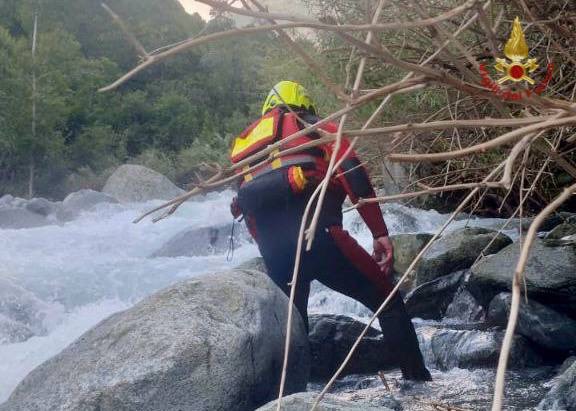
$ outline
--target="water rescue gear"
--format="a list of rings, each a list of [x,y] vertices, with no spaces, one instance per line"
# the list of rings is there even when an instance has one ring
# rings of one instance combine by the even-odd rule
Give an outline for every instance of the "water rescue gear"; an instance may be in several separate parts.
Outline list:
[[[263,106],[262,111],[263,116],[273,109],[279,106],[288,106],[296,110],[305,110],[316,115],[316,107],[305,88],[296,82],[288,81],[281,81],[274,86],[268,95]]]
[[[281,155],[279,150],[299,147],[319,138],[318,134],[313,132],[296,138],[292,137],[307,125],[316,123],[321,120],[308,110],[288,110],[283,105],[266,109],[273,104],[267,101],[263,116],[236,138],[231,151],[231,162],[244,165],[236,171],[240,174],[238,195],[232,207],[234,214],[241,213],[245,216],[248,228],[258,245],[272,280],[288,295],[299,232],[303,214],[313,189],[324,177],[334,150],[333,143],[324,144],[289,155]],[[349,153],[330,181],[319,218],[314,246],[302,256],[295,303],[307,324],[307,304],[311,281],[315,279],[335,290],[355,299],[375,311],[393,289],[392,279],[384,274],[377,263],[342,227],[342,206],[347,195],[354,204],[361,198],[375,197],[367,172],[344,137],[335,159],[341,160],[344,154]],[[389,349],[393,354],[407,379],[430,380],[430,375],[424,364],[414,329],[401,297],[392,298],[391,305],[378,317]],[[375,202],[361,206],[358,210],[375,238],[388,234],[380,208]],[[265,157],[251,162],[247,161],[249,157],[274,144],[272,162]],[[337,132],[337,124],[320,124],[319,129],[332,133]]]

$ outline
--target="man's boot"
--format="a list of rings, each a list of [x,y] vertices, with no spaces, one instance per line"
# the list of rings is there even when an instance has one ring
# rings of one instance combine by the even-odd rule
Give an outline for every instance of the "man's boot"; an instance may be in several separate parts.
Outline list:
[[[404,303],[400,295],[396,293],[383,313],[378,317],[382,330],[386,344],[395,355],[398,360],[404,379],[419,381],[432,381],[431,376],[425,365],[414,328],[410,318],[405,308]]]

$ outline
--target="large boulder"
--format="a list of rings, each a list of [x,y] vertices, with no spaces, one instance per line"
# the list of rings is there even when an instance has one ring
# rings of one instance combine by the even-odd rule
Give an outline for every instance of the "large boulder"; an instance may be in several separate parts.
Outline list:
[[[233,240],[236,244],[247,237],[247,233],[244,225],[236,225],[233,232],[232,225],[222,225],[217,227],[188,228],[178,233],[170,239],[159,249],[152,254],[151,257],[169,257],[192,256],[202,256],[225,253],[230,248],[230,240],[234,232]]]
[[[529,297],[538,301],[570,316],[576,319],[576,248],[570,246],[560,247],[547,247],[541,239],[536,239],[529,256],[524,273],[525,285]],[[466,287],[485,308],[497,293],[511,290],[512,277],[519,257],[520,247],[517,242],[508,246],[495,255],[483,258],[476,266],[471,269],[471,275]]]
[[[238,270],[200,276],[180,283],[150,296],[130,309],[113,315],[90,330],[59,354],[32,371],[18,386],[0,410],[5,411],[56,409],[91,411],[124,410],[252,410],[274,398],[278,391],[288,307],[287,297],[262,272]],[[302,320],[296,311],[293,324],[292,344],[286,389],[287,394],[304,390],[308,381],[310,357],[306,331]]]
[[[24,208],[0,208],[0,229],[18,229],[33,228],[47,225],[51,223],[47,218],[39,214],[30,211]]]
[[[458,270],[462,270],[468,268],[473,264],[483,251],[485,255],[494,254],[512,242],[510,238],[502,234],[495,231],[482,228],[466,227],[468,228],[459,229],[447,234],[434,243],[433,245],[416,268],[416,280],[417,284],[423,284],[441,276],[446,275]]]
[[[60,208],[60,204],[48,200],[43,198],[34,198],[28,201],[27,201],[24,207],[27,210],[33,213],[41,215],[47,217],[51,215],[56,213]]]
[[[353,344],[366,325],[345,315],[313,314],[309,317],[309,338],[312,357],[311,378],[316,381],[329,379],[339,367],[345,358]],[[372,327],[368,332],[361,342],[348,365],[343,371],[342,375],[375,373],[383,369],[393,367],[396,360],[389,355],[389,351],[383,341],[381,332]]]
[[[427,364],[439,369],[446,370],[454,368],[463,368],[467,369],[495,367],[498,361],[504,333],[499,331],[463,330],[458,330],[428,326],[417,327],[417,333],[421,348]],[[523,337],[515,336],[509,363],[511,368],[519,368],[542,364],[541,358],[530,347]]]
[[[144,202],[157,199],[164,200],[168,200],[181,195],[184,191],[177,187],[165,176],[155,171],[139,165],[133,165],[127,164],[119,167],[108,179],[102,191],[107,194],[123,202]]]
[[[484,322],[486,314],[484,308],[479,304],[471,293],[464,288],[460,288],[457,292],[453,299],[446,309],[444,318],[450,322],[465,323],[473,323]]]
[[[9,343],[21,342],[35,335],[40,335],[46,333],[46,326],[45,322],[47,314],[58,308],[51,306],[40,300],[32,293],[22,288],[9,279],[4,278],[0,278],[0,344]]]
[[[542,347],[553,350],[560,351],[567,351],[576,350],[576,321],[541,304],[535,301],[529,300],[527,303],[522,299],[520,306],[516,331],[519,334]],[[489,306],[487,320],[491,325],[502,326],[506,326],[509,316],[512,297],[510,293],[502,293],[495,296]]]
[[[406,308],[411,317],[416,317],[424,319],[431,319],[440,320],[451,302],[462,281],[464,274],[463,270],[458,272],[437,278],[419,286],[406,295],[405,302]]]
[[[354,402],[342,399],[332,394],[326,394],[316,409],[318,411],[392,411],[391,409],[381,406],[372,406],[363,402]],[[312,407],[318,397],[318,393],[308,392],[303,392],[284,397],[282,400],[282,411],[309,411]],[[273,401],[255,411],[277,411],[277,401]]]
[[[404,274],[412,262],[433,236],[429,234],[421,233],[419,234],[402,234],[394,235],[390,237],[394,247],[394,270],[400,277]],[[408,290],[412,288],[413,277],[411,275],[406,281],[403,290]]]
[[[571,366],[558,377],[556,378],[552,387],[541,402],[538,408],[544,410],[557,410],[576,411],[576,361]]]
[[[92,210],[95,207],[100,204],[117,204],[118,200],[107,194],[89,189],[84,189],[70,194],[62,201],[62,206],[57,213],[58,218],[63,221],[67,221],[75,219],[83,212]]]
[[[567,236],[576,234],[576,223],[563,223],[556,227],[546,235],[545,240],[559,240]]]

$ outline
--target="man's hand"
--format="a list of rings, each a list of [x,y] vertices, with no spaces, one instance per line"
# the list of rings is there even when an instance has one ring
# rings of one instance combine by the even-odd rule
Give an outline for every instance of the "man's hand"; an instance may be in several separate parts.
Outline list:
[[[373,256],[376,261],[380,267],[382,272],[387,276],[392,272],[392,270],[394,259],[394,251],[392,243],[388,236],[384,236],[374,239],[373,245],[374,251]]]

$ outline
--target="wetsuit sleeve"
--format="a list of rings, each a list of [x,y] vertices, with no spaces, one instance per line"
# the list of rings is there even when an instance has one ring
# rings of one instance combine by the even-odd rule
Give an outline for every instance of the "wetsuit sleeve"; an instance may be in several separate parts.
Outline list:
[[[376,197],[375,193],[367,172],[354,151],[352,150],[347,157],[342,162],[338,170],[336,171],[338,180],[353,203],[356,204],[360,198],[366,199]],[[374,238],[378,238],[389,234],[379,206],[377,203],[367,203],[357,209],[370,230]],[[350,146],[349,141],[343,137],[337,159],[340,160]]]

